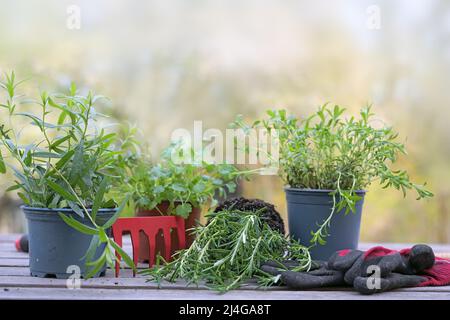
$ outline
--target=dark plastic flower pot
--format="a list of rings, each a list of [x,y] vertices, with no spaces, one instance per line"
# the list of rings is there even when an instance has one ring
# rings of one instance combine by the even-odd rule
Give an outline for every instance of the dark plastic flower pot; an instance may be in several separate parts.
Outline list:
[[[81,233],[68,225],[60,218],[58,212],[71,216],[91,227],[92,225],[87,218],[82,218],[70,209],[57,209],[35,208],[23,206],[22,207],[28,222],[29,246],[29,261],[31,276],[46,277],[67,278],[75,275],[79,269],[81,278],[85,275],[86,269],[84,257],[91,241],[92,236]],[[100,224],[106,222],[116,211],[116,209],[100,209],[97,215],[97,220]],[[104,248],[104,245],[98,248],[94,259],[99,257]],[[106,269],[106,265],[95,277],[104,275]]]
[[[289,229],[290,234],[294,239],[298,239],[304,246],[310,246],[311,231],[316,231],[319,225],[330,215],[333,205],[333,197],[329,194],[331,190],[318,190],[290,188],[286,187],[285,190],[287,202]],[[326,244],[322,245],[318,244],[311,249],[311,255],[313,259],[320,260],[327,260],[336,251],[344,249],[357,249],[358,245],[360,229],[361,216],[365,192],[362,190],[355,193],[363,198],[356,203],[356,212],[350,212],[345,216],[345,210],[335,212],[331,220],[329,231],[329,235],[326,239]]]

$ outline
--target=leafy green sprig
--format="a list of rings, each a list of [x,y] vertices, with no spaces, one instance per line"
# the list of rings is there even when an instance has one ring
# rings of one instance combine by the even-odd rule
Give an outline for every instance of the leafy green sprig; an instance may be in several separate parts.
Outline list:
[[[12,170],[16,179],[8,191],[15,190],[26,206],[51,209],[70,208],[80,217],[82,222],[71,216],[60,214],[64,221],[80,232],[91,235],[93,239],[86,255],[89,270],[88,277],[94,275],[107,263],[112,267],[115,260],[114,248],[130,266],[135,267],[131,259],[107,235],[107,231],[118,217],[123,206],[104,224],[100,223],[97,214],[100,208],[113,208],[117,206],[113,199],[106,196],[113,180],[117,178],[115,174],[115,159],[118,151],[114,149],[117,134],[108,132],[95,126],[94,122],[101,116],[94,107],[102,97],[89,92],[86,96],[78,94],[76,86],[72,83],[67,94],[56,94],[42,92],[38,100],[27,99],[16,93],[21,82],[16,81],[14,71],[0,82],[0,87],[5,93],[5,102],[0,104],[6,113],[7,123],[0,123],[0,173],[6,173],[8,167]],[[33,133],[35,139],[31,143],[23,144],[22,136],[24,128],[18,128],[24,119],[31,121],[27,123],[37,128],[37,133]],[[107,244],[98,261],[90,261],[100,244]],[[33,112],[19,111],[26,103]],[[2,152],[6,151],[8,156],[3,157]]]
[[[166,201],[170,203],[168,212],[162,214],[178,215],[187,218],[193,207],[201,207],[209,202],[214,207],[217,203],[216,197],[225,197],[228,193],[232,193],[236,190],[238,179],[247,178],[250,172],[238,170],[235,166],[227,164],[214,164],[203,161],[199,163],[177,163],[172,160],[172,154],[179,151],[180,147],[178,144],[173,144],[162,152],[159,162],[153,163],[145,153],[137,156],[133,152],[126,161],[122,184],[118,186],[121,193],[130,195],[135,207],[141,209],[158,209],[158,205]]]
[[[345,214],[355,211],[356,204],[361,198],[356,191],[366,189],[372,182],[379,181],[384,188],[392,187],[402,191],[406,196],[406,190],[411,189],[417,192],[417,199],[426,198],[434,195],[422,185],[411,182],[408,173],[403,170],[395,170],[390,167],[397,161],[399,154],[406,154],[405,146],[397,140],[398,135],[392,127],[384,126],[378,128],[372,127],[373,114],[370,106],[362,109],[359,118],[351,117],[344,117],[345,109],[337,105],[323,104],[318,111],[302,121],[298,121],[294,116],[288,116],[285,110],[267,110],[268,119],[255,121],[252,125],[247,125],[242,121],[242,117],[238,117],[234,125],[246,128],[264,128],[268,130],[276,130],[280,144],[279,174],[288,186],[296,188],[330,190],[334,203],[329,217],[320,224],[317,231],[312,231],[311,243],[314,245],[318,243],[325,244],[332,216],[336,212],[345,210]]]
[[[214,213],[212,212],[207,215],[208,221],[206,225],[195,228],[196,239],[189,248],[177,252],[172,262],[167,263],[159,256],[157,260],[157,266],[141,273],[150,276],[150,280],[160,282],[164,280],[173,282],[180,278],[186,280],[188,285],[193,284],[197,285],[203,282],[212,289],[222,292],[237,288],[254,277],[259,277],[261,285],[267,286],[275,283],[279,280],[259,269],[263,262],[276,261],[281,262],[287,259],[294,259],[299,262],[298,271],[308,270],[311,264],[311,259],[307,248],[271,229],[261,216],[261,212],[246,212],[235,210],[229,210]]]

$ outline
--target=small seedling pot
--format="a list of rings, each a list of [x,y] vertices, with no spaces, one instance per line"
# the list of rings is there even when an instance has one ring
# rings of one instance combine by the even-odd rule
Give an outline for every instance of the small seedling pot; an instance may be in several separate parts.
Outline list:
[[[186,235],[186,246],[187,248],[192,244],[196,237],[191,233],[193,232],[188,230],[198,225],[198,223],[200,220],[201,212],[201,208],[194,207],[188,217],[185,221]],[[138,210],[135,215],[141,217],[146,216],[161,216],[161,213],[166,214],[169,209],[169,202],[163,202],[157,206],[157,208],[150,210]],[[147,262],[149,259],[149,242],[147,237],[145,234],[141,233],[139,237],[140,246],[139,247],[139,262]],[[156,251],[155,255],[165,256],[165,252],[164,237],[161,231],[156,236]],[[171,252],[171,256],[177,250],[179,249],[178,238],[175,232],[172,232],[171,235],[172,239],[171,240],[172,245]]]
[[[301,244],[310,247],[311,231],[316,231],[323,222],[330,214],[333,207],[333,196],[330,195],[331,190],[323,190],[301,189],[285,187],[287,205],[289,232],[292,238],[299,240]],[[362,190],[355,193],[363,198],[356,203],[356,210],[345,215],[345,209],[334,213],[331,222],[329,230],[329,235],[326,239],[326,244],[322,245],[318,244],[310,250],[312,258],[318,260],[327,260],[334,252],[344,249],[357,249],[358,245],[360,230],[361,216],[365,192],[366,191]]]
[[[30,271],[32,276],[41,277],[67,278],[72,277],[84,277],[86,273],[86,267],[84,257],[89,247],[92,236],[80,232],[67,225],[57,213],[62,213],[66,215],[71,216],[88,226],[93,226],[87,218],[82,218],[70,209],[57,209],[35,208],[22,206],[22,209],[25,214],[28,223],[29,245],[29,259]],[[114,215],[117,209],[100,209],[97,214],[97,220],[101,225]],[[98,248],[93,260],[99,258],[104,248],[104,244]],[[104,275],[106,268],[106,264],[103,269],[94,276],[96,277]]]

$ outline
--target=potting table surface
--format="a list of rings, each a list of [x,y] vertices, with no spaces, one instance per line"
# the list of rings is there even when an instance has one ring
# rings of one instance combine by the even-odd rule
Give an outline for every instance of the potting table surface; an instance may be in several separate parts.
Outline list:
[[[240,299],[276,300],[283,299],[396,299],[404,300],[409,299],[441,299],[450,300],[450,286],[438,287],[409,288],[368,296],[362,295],[347,288],[341,288],[321,290],[292,291],[284,287],[276,287],[266,290],[259,288],[256,283],[250,283],[240,289],[221,294],[209,290],[204,286],[188,286],[182,281],[174,283],[163,283],[159,289],[156,283],[148,282],[141,276],[133,277],[130,269],[121,269],[119,278],[115,278],[113,270],[108,269],[105,277],[85,280],[81,280],[81,287],[77,289],[67,289],[67,280],[61,279],[30,277],[28,265],[28,254],[17,252],[14,246],[14,242],[20,235],[9,234],[0,236],[0,299],[119,299],[185,299],[189,300],[202,299],[223,299],[227,300]],[[450,257],[450,245],[431,245],[439,257]],[[397,244],[385,243],[384,246],[394,249],[399,249],[412,246],[408,244]],[[124,247],[127,251],[131,251],[131,243],[124,238]],[[361,249],[367,249],[375,244],[363,243]],[[145,268],[143,264],[138,266]]]

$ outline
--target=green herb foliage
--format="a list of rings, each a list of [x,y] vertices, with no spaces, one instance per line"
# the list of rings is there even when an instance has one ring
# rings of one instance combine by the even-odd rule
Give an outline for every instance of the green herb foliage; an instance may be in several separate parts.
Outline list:
[[[355,203],[361,199],[354,191],[366,189],[372,182],[377,180],[386,188],[392,187],[401,190],[406,196],[406,189],[412,189],[416,191],[419,199],[430,197],[434,195],[422,185],[411,182],[407,172],[403,170],[395,170],[390,167],[398,158],[399,154],[406,154],[404,145],[397,141],[398,134],[394,132],[393,127],[383,126],[379,128],[374,127],[373,114],[370,107],[363,108],[360,112],[360,117],[344,117],[345,109],[335,105],[325,104],[319,108],[317,112],[302,121],[298,121],[294,116],[288,116],[285,110],[271,110],[267,112],[268,118],[254,122],[250,127],[242,121],[242,116],[238,117],[234,125],[246,128],[263,128],[277,131],[279,138],[280,152],[279,167],[281,176],[287,185],[294,188],[318,189],[329,190],[335,201],[330,215],[312,235],[311,242],[315,244],[325,244],[331,219],[334,213],[345,209],[345,214],[355,210]]]
[[[224,292],[238,287],[251,278],[259,277],[262,285],[266,286],[274,283],[279,280],[267,274],[259,269],[262,263],[271,260],[281,262],[287,259],[296,259],[299,263],[298,271],[306,270],[310,267],[311,261],[307,248],[271,229],[261,216],[261,212],[247,212],[235,210],[229,210],[208,214],[209,221],[207,225],[195,228],[196,239],[189,248],[177,252],[173,261],[141,272],[145,275],[150,276],[150,280],[161,282],[162,280],[175,281],[179,279],[184,279],[190,284],[197,284],[204,282],[212,289]],[[159,256],[157,264],[164,260]]]
[[[87,261],[90,268],[89,276],[95,275],[106,262],[112,267],[115,260],[115,243],[106,235],[106,231],[114,222],[123,206],[120,206],[118,212],[102,226],[97,220],[98,209],[116,207],[116,203],[106,196],[111,185],[111,181],[115,179],[115,157],[117,153],[114,149],[115,133],[108,133],[94,125],[94,121],[101,115],[95,110],[95,105],[102,97],[91,94],[79,95],[73,83],[66,94],[55,94],[42,92],[38,100],[26,99],[15,92],[21,82],[16,82],[15,73],[10,73],[0,84],[5,93],[6,102],[0,104],[4,113],[1,119],[6,119],[6,123],[0,123],[0,151],[6,151],[5,156],[0,156],[0,172],[5,173],[8,167],[12,170],[16,179],[8,191],[17,190],[18,194],[26,206],[44,208],[70,208],[82,218],[83,223],[71,216],[60,214],[65,222],[80,232],[95,236],[85,258],[92,258],[96,250],[101,244],[106,243],[105,250],[97,261]],[[23,144],[21,138],[22,128],[16,128],[20,122],[20,118],[29,119],[31,125],[38,129],[33,143]],[[33,112],[22,112],[18,110],[25,104],[30,104]],[[122,257],[134,267],[132,260],[124,253]]]
[[[169,212],[160,214],[178,215],[187,218],[193,207],[200,207],[209,202],[211,206],[215,206],[217,202],[214,197],[225,197],[228,193],[232,193],[236,190],[237,182],[240,178],[247,176],[249,172],[238,170],[235,166],[226,164],[213,164],[202,161],[198,163],[177,163],[172,160],[172,153],[179,152],[180,146],[177,144],[173,144],[162,152],[159,163],[153,163],[148,156],[134,153],[124,161],[123,181],[118,187],[122,194],[130,194],[135,208],[151,210],[155,208],[164,201],[169,201]]]

